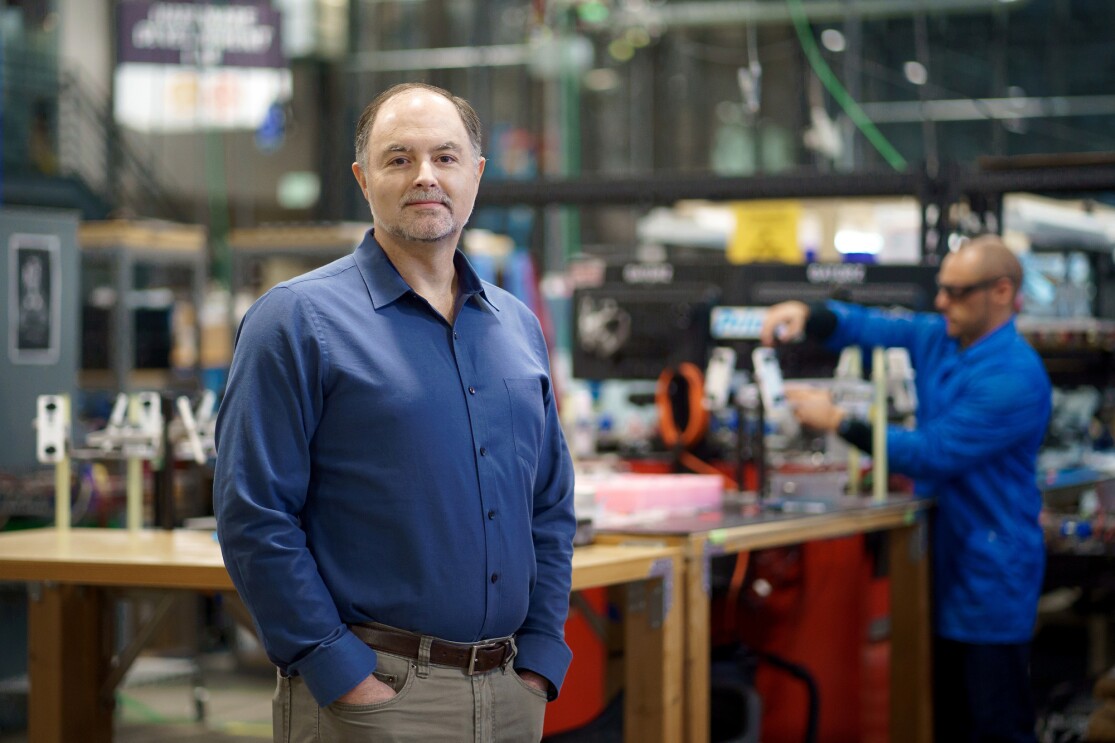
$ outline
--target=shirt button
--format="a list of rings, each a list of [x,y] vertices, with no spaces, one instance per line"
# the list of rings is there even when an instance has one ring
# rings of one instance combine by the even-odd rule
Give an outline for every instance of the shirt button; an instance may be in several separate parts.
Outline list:
[[[453,337],[455,340],[460,338],[457,332],[455,330],[453,333]]]
[[[474,386],[469,386],[468,389],[469,393],[474,395],[476,394],[476,390]]]
[[[488,511],[487,515],[490,520],[494,520],[494,519],[496,515],[496,511],[493,509]]]
[[[486,456],[487,454],[487,450],[485,447],[481,447],[479,451],[481,456]]]
[[[493,573],[490,579],[492,584],[496,583],[499,579],[499,574],[497,573]]]

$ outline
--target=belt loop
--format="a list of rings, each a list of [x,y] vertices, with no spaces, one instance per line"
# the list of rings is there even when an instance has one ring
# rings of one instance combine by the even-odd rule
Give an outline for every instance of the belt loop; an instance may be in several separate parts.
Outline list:
[[[517,655],[517,645],[515,641],[515,636],[508,637],[508,649],[505,654],[506,656],[504,660],[501,664],[501,668],[505,669],[510,666],[512,662]]]
[[[420,642],[417,661],[417,676],[424,679],[429,676],[430,666],[430,651],[433,640],[431,636],[422,635]]]

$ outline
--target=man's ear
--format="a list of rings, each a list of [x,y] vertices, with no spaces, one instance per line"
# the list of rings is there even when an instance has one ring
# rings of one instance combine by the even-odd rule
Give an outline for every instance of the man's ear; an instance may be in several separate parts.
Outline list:
[[[998,303],[1007,306],[1014,307],[1015,303],[1015,288],[1013,282],[1005,278],[997,281],[992,290]]]
[[[482,177],[486,164],[486,158],[480,156],[478,164],[478,179]]]
[[[353,174],[359,185],[367,201],[369,199],[365,173],[359,162],[353,162],[351,167]]]

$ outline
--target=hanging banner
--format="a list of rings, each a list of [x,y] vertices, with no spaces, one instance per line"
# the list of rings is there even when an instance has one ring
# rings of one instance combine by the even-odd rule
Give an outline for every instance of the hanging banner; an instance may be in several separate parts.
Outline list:
[[[117,6],[117,65],[115,77],[116,119],[120,124],[143,131],[188,131],[213,128],[254,129],[264,121],[270,106],[291,96],[291,76],[282,52],[281,15],[267,0],[121,0]]]

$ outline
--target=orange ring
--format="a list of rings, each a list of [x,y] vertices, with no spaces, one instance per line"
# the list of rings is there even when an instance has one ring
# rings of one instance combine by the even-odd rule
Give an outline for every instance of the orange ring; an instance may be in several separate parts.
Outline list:
[[[709,414],[704,405],[704,383],[702,371],[691,362],[683,362],[677,369],[667,368],[660,374],[656,385],[655,400],[659,415],[660,434],[665,445],[672,449],[678,449],[678,460],[692,471],[720,475],[724,480],[726,487],[738,489],[740,485],[732,478],[687,450],[700,442],[708,430]],[[670,385],[679,374],[687,381],[689,417],[684,430],[679,431],[674,416],[669,393]]]
[[[686,449],[690,448],[700,441],[707,431],[709,420],[708,412],[703,405],[704,387],[703,374],[697,366],[689,362],[684,362],[675,369],[667,367],[659,376],[656,387],[655,399],[659,414],[660,433],[666,446],[673,448],[679,444]],[[674,416],[668,388],[677,376],[681,376],[687,382],[689,415],[684,430],[679,430]]]

